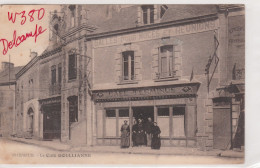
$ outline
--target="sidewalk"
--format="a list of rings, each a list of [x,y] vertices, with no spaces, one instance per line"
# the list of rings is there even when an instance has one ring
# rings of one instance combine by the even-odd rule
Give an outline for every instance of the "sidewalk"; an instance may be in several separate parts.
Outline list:
[[[210,156],[226,157],[235,158],[243,158],[244,156],[244,152],[234,151],[230,150],[226,151],[219,150],[205,151],[201,151],[196,148],[176,147],[163,147],[162,146],[160,150],[152,150],[151,148],[147,147],[133,147],[121,149],[119,146],[88,146],[74,147],[67,144],[62,143],[58,140],[50,141],[44,141],[32,139],[19,138],[10,138],[6,139],[22,143],[43,147],[54,150],[63,151],[79,152],[98,153],[112,153],[133,154],[141,154],[162,155],[189,155]]]

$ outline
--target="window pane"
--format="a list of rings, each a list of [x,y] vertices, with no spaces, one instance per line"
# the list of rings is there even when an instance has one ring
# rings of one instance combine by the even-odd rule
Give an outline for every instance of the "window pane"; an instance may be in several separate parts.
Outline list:
[[[154,23],[154,10],[152,6],[150,9],[150,23]]]
[[[161,72],[162,76],[166,76],[167,74],[167,57],[161,57]]]
[[[158,116],[169,116],[169,107],[159,107],[158,110]]]
[[[106,110],[106,117],[116,117],[116,115],[115,110]]]
[[[124,60],[123,65],[123,72],[124,80],[128,80],[128,57],[129,56],[125,55],[123,57]]]
[[[134,55],[131,55],[131,80],[134,80],[134,74],[135,76],[134,71]]]
[[[76,66],[76,55],[74,54],[72,55],[70,55],[69,58],[69,79],[76,79],[76,73],[77,75]]]
[[[129,109],[119,109],[119,117],[129,117]]]
[[[56,83],[56,67],[54,66],[52,66],[51,70],[52,68],[51,73],[52,78],[51,79],[51,83],[52,85]]]
[[[61,83],[61,75],[62,77],[61,72],[62,70],[60,65],[58,68],[58,83]]]
[[[147,16],[148,18],[147,12],[147,8],[145,6],[143,9],[143,23],[146,24],[147,24]]]

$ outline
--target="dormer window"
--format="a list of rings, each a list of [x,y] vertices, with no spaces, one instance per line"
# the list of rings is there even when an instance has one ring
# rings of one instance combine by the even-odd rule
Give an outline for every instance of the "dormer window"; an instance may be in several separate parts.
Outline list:
[[[142,7],[142,14],[143,14],[142,16],[143,20],[143,24],[149,24],[154,23],[154,6],[152,5],[145,5],[143,6]]]
[[[70,22],[71,28],[75,26],[75,10],[76,6],[74,5],[70,5],[69,8],[71,13]]]
[[[168,8],[167,5],[161,5],[160,10],[160,18],[162,18]]]

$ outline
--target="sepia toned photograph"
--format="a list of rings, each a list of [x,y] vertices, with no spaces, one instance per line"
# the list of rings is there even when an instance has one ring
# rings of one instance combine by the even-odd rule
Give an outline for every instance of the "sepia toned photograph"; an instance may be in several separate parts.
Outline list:
[[[8,164],[137,164],[244,164],[245,148],[245,5],[241,4],[104,4],[62,4],[58,5],[0,5],[0,12],[0,54],[0,164]]]

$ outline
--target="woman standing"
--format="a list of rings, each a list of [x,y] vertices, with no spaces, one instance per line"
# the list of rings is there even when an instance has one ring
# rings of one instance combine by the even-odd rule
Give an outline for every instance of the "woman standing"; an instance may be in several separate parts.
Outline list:
[[[154,126],[153,126],[152,130],[151,134],[152,132],[152,137],[151,148],[154,149],[160,149],[161,145],[160,135],[161,131],[159,127],[158,127],[156,122],[154,122]]]
[[[130,129],[128,123],[127,125],[127,120],[125,120],[123,125],[121,127],[121,148],[128,148],[130,145],[130,141],[129,137]]]

